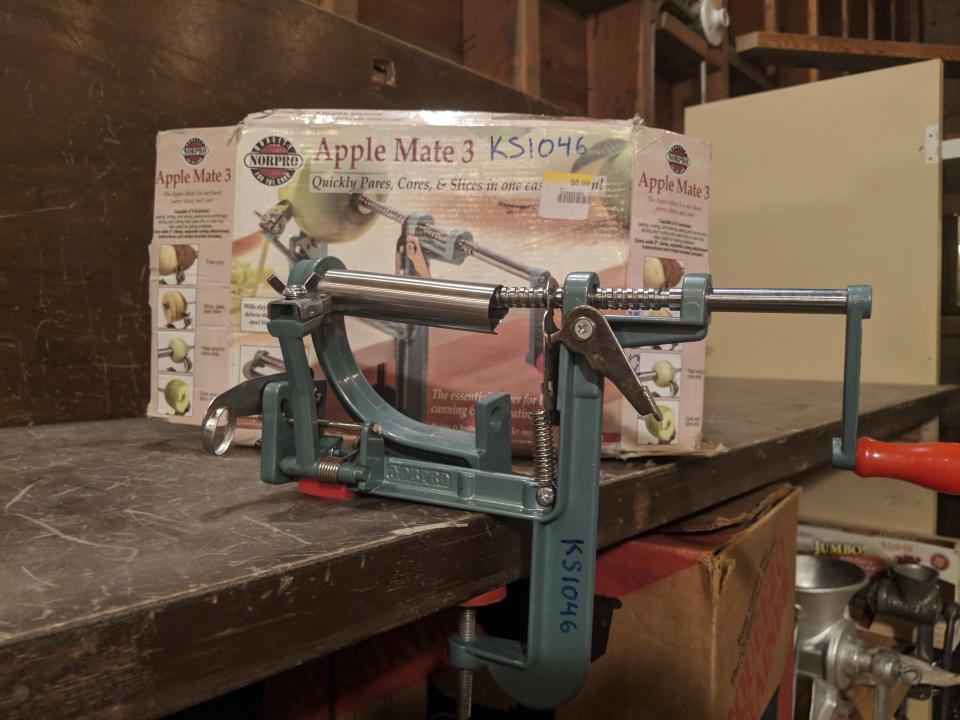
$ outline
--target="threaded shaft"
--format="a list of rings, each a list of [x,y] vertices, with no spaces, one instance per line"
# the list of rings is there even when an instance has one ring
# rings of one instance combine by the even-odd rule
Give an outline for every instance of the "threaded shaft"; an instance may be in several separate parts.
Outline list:
[[[356,199],[357,205],[377,213],[401,225],[406,221],[407,215],[400,210],[377,200],[367,194],[357,194]],[[439,242],[445,242],[449,236],[449,232],[431,223],[420,222],[416,229],[417,235],[427,237]]]
[[[363,194],[359,194],[355,196],[358,206],[375,212],[395,222],[402,224],[406,216],[403,212],[391,206],[381,202],[369,195]]]
[[[499,308],[546,308],[551,304],[547,288],[539,287],[499,287],[494,296],[494,303]]]
[[[653,289],[639,288],[597,288],[591,295],[591,304],[598,309],[633,310],[662,308],[668,306],[671,293]]]
[[[657,309],[670,306],[671,302],[675,300],[675,296],[668,291],[640,288],[597,288],[590,296],[589,300],[591,305],[599,309],[626,310]],[[561,287],[551,293],[546,287],[507,287],[499,287],[494,296],[495,307],[503,309],[518,308],[539,309],[561,305],[563,298],[563,291]]]
[[[468,669],[459,669],[457,673],[457,720],[467,720],[471,717],[472,709],[473,671]],[[475,639],[476,617],[476,612],[474,608],[462,607],[460,611],[458,623],[458,633],[460,640],[467,644]]]

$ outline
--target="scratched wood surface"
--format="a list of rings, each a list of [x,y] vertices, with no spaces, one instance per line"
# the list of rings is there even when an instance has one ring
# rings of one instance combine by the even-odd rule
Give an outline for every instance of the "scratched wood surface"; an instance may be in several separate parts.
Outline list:
[[[151,235],[156,132],[161,129],[234,124],[254,110],[278,107],[322,107],[475,109],[556,114],[559,109],[408,44],[296,0],[153,0],[146,2],[39,0],[32,2],[3,2],[0,14],[0,154],[5,168],[0,180],[0,425],[137,416],[145,411],[149,389],[148,245]],[[374,59],[395,63],[396,86],[375,81]]]
[[[157,717],[454,604],[524,574],[529,548],[527,524],[464,512],[365,497],[334,504],[299,495],[292,486],[266,486],[257,480],[257,452],[239,449],[219,459],[201,453],[197,430],[146,418],[5,429],[0,438],[0,717],[87,716]],[[761,485],[786,478],[829,460],[830,437],[838,431],[839,385],[819,382],[712,380],[707,383],[707,436],[729,448],[715,457],[672,461],[605,462],[601,487],[600,536],[605,545],[700,510]],[[927,421],[960,396],[956,388],[870,386],[864,387],[862,432],[887,438]]]

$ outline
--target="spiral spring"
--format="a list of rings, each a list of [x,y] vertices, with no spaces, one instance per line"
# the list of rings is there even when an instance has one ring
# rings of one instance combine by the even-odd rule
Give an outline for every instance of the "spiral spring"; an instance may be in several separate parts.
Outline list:
[[[548,412],[544,410],[533,411],[530,415],[533,447],[534,478],[536,482],[538,503],[542,505],[552,505],[555,499],[557,470],[557,463],[554,448],[552,426]]]
[[[597,288],[591,295],[591,304],[598,309],[630,310],[651,309],[657,309],[669,306],[671,295],[669,291],[641,288]]]
[[[326,482],[333,483],[337,482],[337,478],[338,470],[344,461],[344,458],[332,456],[328,455],[319,461],[317,467],[317,480],[321,482]]]

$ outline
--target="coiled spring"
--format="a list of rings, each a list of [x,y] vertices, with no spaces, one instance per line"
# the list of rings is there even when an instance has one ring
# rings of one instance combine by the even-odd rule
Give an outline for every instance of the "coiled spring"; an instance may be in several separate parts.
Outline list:
[[[332,456],[328,455],[319,461],[317,465],[317,480],[321,482],[326,482],[333,483],[337,482],[337,477],[338,471],[344,460],[344,458]]]
[[[548,412],[544,410],[533,411],[530,416],[533,447],[534,478],[538,489],[537,496],[538,502],[542,505],[552,505],[555,497],[556,488],[557,464],[554,448],[552,426]]]

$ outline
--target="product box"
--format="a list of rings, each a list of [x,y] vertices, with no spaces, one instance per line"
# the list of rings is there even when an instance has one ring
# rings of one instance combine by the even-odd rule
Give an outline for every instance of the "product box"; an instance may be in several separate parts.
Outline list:
[[[891,532],[879,529],[854,526],[839,526],[803,521],[798,526],[797,546],[800,552],[835,556],[860,566],[871,579],[878,577],[897,564],[914,563],[932,568],[938,572],[940,589],[944,604],[955,601],[960,580],[960,556],[955,539],[943,537]],[[910,642],[914,626],[890,617],[874,617],[863,611],[862,603],[854,602],[850,606],[860,626],[875,634]],[[935,647],[942,647],[945,625],[941,620],[935,627]]]
[[[785,719],[793,717],[795,528],[799,492],[785,483],[761,489],[659,532],[633,539],[600,553],[597,574],[597,594],[620,598],[623,607],[615,611],[606,653],[592,664],[585,690],[557,712],[557,720],[604,717],[643,717],[652,720],[682,718],[729,720]]]
[[[246,117],[232,136],[234,205],[230,265],[222,265],[216,287],[228,281],[230,318],[217,328],[216,338],[228,335],[228,359],[219,358],[223,389],[251,377],[284,370],[277,343],[266,332],[266,304],[278,295],[263,281],[271,272],[284,279],[296,259],[337,256],[349,269],[525,287],[545,285],[549,274],[561,282],[572,271],[595,271],[605,287],[677,287],[686,272],[707,272],[707,216],[710,151],[702,142],[633,122],[448,112],[281,110]],[[516,446],[530,444],[529,414],[540,407],[542,374],[542,311],[513,310],[491,335],[346,318],[347,332],[359,363],[380,392],[410,417],[455,428],[472,429],[474,402],[490,392],[507,391],[513,396],[512,424]],[[664,423],[644,422],[608,383],[604,417],[604,453],[691,452],[700,449],[705,346],[696,342],[627,352],[629,362],[658,398],[665,415]],[[203,386],[193,413],[196,422],[208,398]]]
[[[157,139],[153,233],[150,249],[150,277],[149,290],[152,324],[151,376],[153,384],[148,410],[149,415],[198,424],[208,402],[233,384],[227,377],[231,339],[230,271],[232,254],[234,203],[235,149],[232,139],[236,128],[220,127],[160,132]]]

